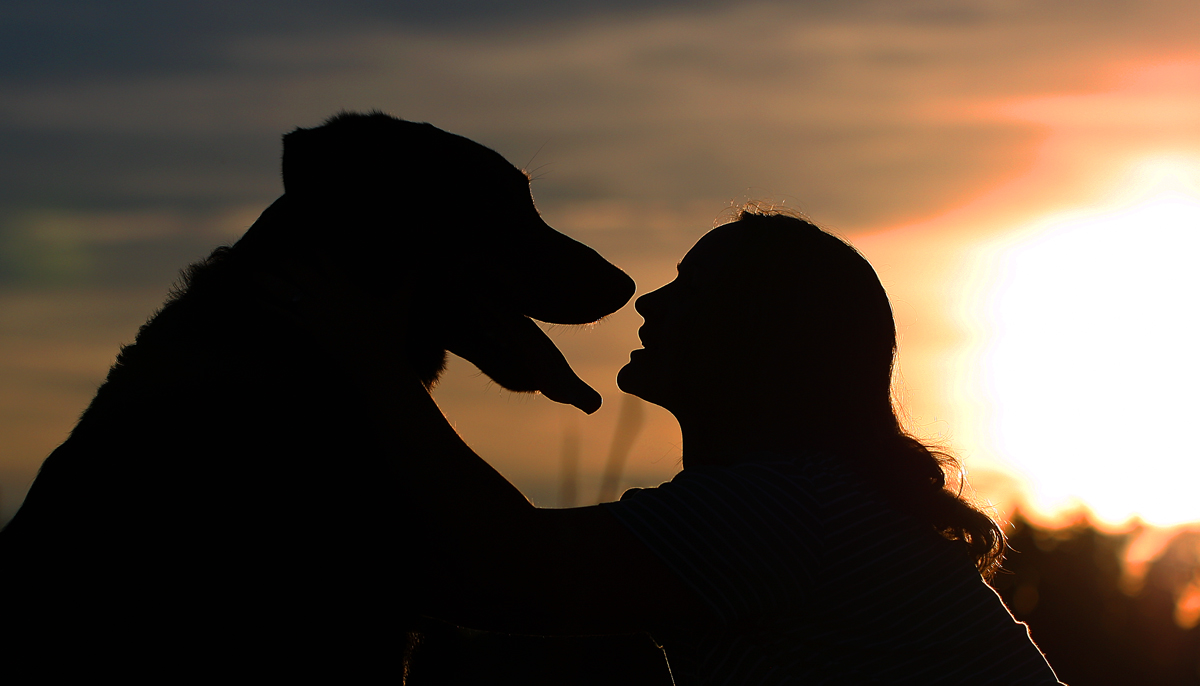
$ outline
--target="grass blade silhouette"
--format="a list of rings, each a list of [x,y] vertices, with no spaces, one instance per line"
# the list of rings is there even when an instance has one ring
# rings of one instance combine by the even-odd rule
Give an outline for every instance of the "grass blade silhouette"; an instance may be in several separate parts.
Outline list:
[[[608,502],[616,499],[620,481],[628,455],[644,423],[644,412],[643,401],[635,396],[626,394],[623,398],[598,497],[600,502]]]
[[[562,508],[568,508],[577,506],[578,492],[578,468],[581,450],[581,440],[578,427],[572,422],[564,430],[562,446],[560,469],[560,480],[558,498],[558,506]]]

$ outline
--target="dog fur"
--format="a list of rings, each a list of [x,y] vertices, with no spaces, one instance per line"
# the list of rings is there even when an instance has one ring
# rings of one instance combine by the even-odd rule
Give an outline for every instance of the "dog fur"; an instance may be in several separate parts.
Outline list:
[[[621,307],[633,293],[633,281],[593,252],[544,226],[530,197],[527,177],[492,150],[430,126],[377,114],[342,114],[316,129],[299,129],[284,138],[284,192],[239,242],[190,267],[163,307],[120,353],[106,380],[66,441],[47,458],[20,512],[0,534],[0,574],[7,590],[5,652],[43,677],[118,674],[129,680],[243,676],[347,682],[400,679],[416,561],[423,533],[410,526],[402,484],[388,465],[399,456],[382,451],[351,382],[296,320],[255,296],[264,269],[321,252],[370,289],[386,289],[402,276],[433,287],[420,291],[405,355],[428,385],[437,380],[447,349],[461,353],[503,386],[594,409],[598,400],[528,317],[563,323],[591,322]]]

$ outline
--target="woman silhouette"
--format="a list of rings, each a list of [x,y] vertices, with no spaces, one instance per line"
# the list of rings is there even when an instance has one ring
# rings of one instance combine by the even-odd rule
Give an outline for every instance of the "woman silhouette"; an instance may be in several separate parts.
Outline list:
[[[1000,563],[1005,538],[997,524],[946,487],[946,471],[957,465],[905,433],[898,424],[889,393],[896,342],[890,305],[873,268],[853,248],[809,223],[789,216],[743,212],[737,220],[708,232],[682,259],[675,281],[637,300],[643,343],[617,377],[621,389],[670,410],[683,429],[683,471],[658,488],[629,490],[618,502],[560,510],[537,509],[459,439],[421,386],[402,369],[378,372],[390,359],[385,350],[352,356],[364,366],[359,378],[395,448],[397,459],[431,546],[427,613],[467,627],[539,635],[649,632],[663,645],[678,684],[1058,684],[1052,669],[985,581]]]

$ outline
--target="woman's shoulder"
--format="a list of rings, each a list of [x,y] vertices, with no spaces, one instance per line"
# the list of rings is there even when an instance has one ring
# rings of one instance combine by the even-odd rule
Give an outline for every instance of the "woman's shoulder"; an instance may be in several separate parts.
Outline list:
[[[810,451],[790,453],[749,453],[742,459],[723,465],[688,466],[669,481],[655,488],[631,489],[622,496],[621,502],[629,505],[654,502],[663,507],[686,508],[694,517],[713,509],[733,511],[743,510],[764,514],[779,510],[814,521],[837,515],[853,502],[856,509],[884,505],[858,477],[854,470],[839,455]]]
[[[820,538],[838,543],[831,543],[835,548],[885,537],[894,545],[909,548],[918,557],[947,553],[957,560],[961,546],[952,544],[932,529],[898,507],[865,478],[848,457],[831,452],[810,450],[791,453],[757,453],[728,466],[686,469],[673,479],[688,491],[697,486],[709,492],[723,492],[729,500],[738,500],[755,509],[774,509],[767,503],[774,503],[793,514],[802,512],[805,519],[820,526]]]
[[[774,484],[778,486],[802,489],[814,497],[822,496],[840,498],[850,493],[870,496],[869,489],[864,492],[865,485],[846,457],[831,452],[812,450],[798,450],[790,452],[750,452],[725,467],[703,467],[699,470],[713,470],[715,476],[723,476],[731,482],[746,481]],[[676,478],[685,478],[688,470],[684,470]]]

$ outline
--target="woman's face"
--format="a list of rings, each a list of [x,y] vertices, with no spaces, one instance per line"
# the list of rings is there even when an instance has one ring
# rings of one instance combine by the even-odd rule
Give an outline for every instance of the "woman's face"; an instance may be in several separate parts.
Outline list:
[[[644,348],[632,351],[629,362],[618,373],[618,386],[623,390],[676,413],[695,401],[711,402],[735,391],[745,350],[742,321],[738,321],[738,267],[745,262],[736,226],[731,224],[717,228],[705,235],[687,254],[678,266],[678,277],[664,286],[637,299],[635,307],[646,321],[638,332]]]

